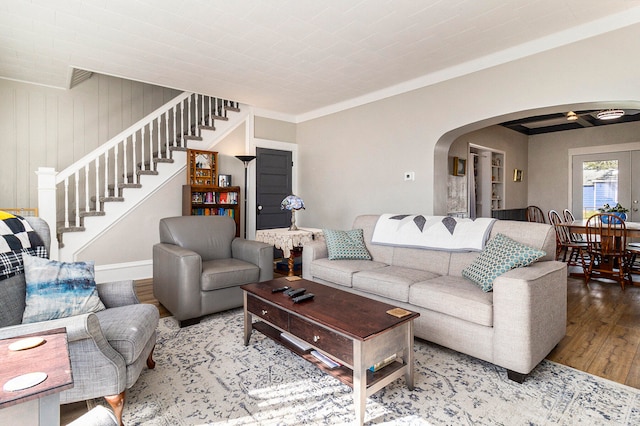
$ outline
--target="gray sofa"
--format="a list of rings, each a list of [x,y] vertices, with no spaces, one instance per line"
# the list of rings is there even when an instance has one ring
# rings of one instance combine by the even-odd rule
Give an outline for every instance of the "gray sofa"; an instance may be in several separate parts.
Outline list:
[[[415,322],[415,336],[492,363],[505,368],[510,379],[521,382],[565,335],[567,310],[567,272],[565,264],[554,260],[556,242],[553,227],[544,224],[512,221],[495,221],[489,239],[500,233],[514,240],[545,251],[547,255],[528,267],[513,269],[498,277],[493,283],[493,292],[483,292],[481,288],[462,276],[462,270],[478,256],[480,252],[454,252],[378,245],[370,243],[378,215],[363,215],[355,219],[352,229],[363,229],[365,242],[373,260],[329,260],[325,241],[315,241],[305,245],[303,252],[303,278],[359,294],[420,313],[420,317]]]
[[[161,219],[159,224],[160,242],[153,247],[153,292],[158,301],[170,311],[179,322],[181,327],[197,323],[204,315],[243,306],[243,294],[240,285],[273,279],[273,246],[263,243],[235,237],[236,227],[234,220],[226,216],[181,216]]]

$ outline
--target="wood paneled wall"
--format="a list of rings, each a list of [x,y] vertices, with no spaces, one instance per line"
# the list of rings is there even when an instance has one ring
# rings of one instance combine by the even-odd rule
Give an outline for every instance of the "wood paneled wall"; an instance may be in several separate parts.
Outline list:
[[[0,207],[37,207],[37,177],[35,173],[39,167],[53,167],[59,172],[179,94],[179,91],[98,74],[94,74],[90,79],[69,90],[58,89],[0,79]]]

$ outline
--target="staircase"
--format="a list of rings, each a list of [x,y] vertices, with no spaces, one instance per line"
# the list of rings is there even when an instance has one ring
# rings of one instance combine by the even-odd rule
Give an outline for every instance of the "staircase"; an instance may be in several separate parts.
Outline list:
[[[115,223],[186,167],[186,148],[209,149],[247,118],[247,112],[242,113],[237,102],[185,92],[139,121],[61,172],[50,169],[39,169],[39,204],[40,214],[51,226],[55,224],[58,245],[52,248],[52,258],[57,248],[59,260],[73,260],[74,254]]]

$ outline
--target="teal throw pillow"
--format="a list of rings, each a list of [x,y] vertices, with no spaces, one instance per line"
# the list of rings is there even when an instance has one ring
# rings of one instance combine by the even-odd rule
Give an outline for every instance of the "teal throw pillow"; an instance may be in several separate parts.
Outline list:
[[[346,259],[371,260],[372,258],[365,245],[362,229],[355,229],[346,231],[323,229],[323,233],[328,249],[328,258],[331,260]]]
[[[94,262],[84,262],[66,263],[23,254],[26,285],[26,306],[23,315],[23,323],[28,323],[44,321],[104,310],[105,308],[98,295],[94,276]]]
[[[467,267],[463,269],[462,275],[481,287],[484,292],[492,291],[495,278],[508,271],[515,268],[527,266],[546,255],[546,252],[534,248],[518,242],[502,234],[497,234],[495,238],[491,239],[487,244],[485,248],[475,260]]]

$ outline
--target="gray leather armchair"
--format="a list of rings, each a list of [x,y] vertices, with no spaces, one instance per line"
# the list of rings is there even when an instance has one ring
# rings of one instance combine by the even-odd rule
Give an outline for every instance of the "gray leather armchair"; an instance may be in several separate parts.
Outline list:
[[[242,306],[243,296],[239,285],[273,279],[273,246],[263,243],[235,237],[236,226],[232,218],[224,216],[181,216],[161,219],[159,224],[160,242],[153,247],[153,289],[155,298],[170,311],[179,322],[181,327],[197,323],[205,315]]]
[[[140,304],[136,295],[133,281],[123,281],[97,284],[99,297],[107,309],[98,312],[40,322],[21,324],[25,305],[26,284],[24,273],[5,279],[0,284],[0,340],[59,328],[66,327],[74,387],[59,394],[61,403],[69,403],[102,397],[110,404],[119,423],[122,423],[122,412],[125,400],[125,390],[133,386],[145,365],[150,369],[155,366],[152,356],[156,341],[156,331],[159,320],[158,308],[150,304]],[[48,249],[51,243],[49,228],[45,221],[36,217],[25,218],[40,236]]]

